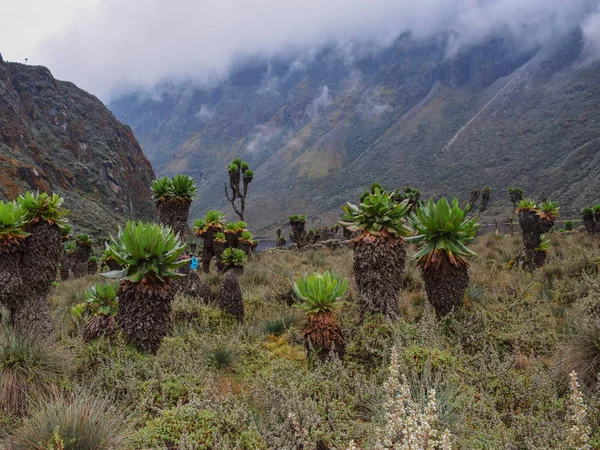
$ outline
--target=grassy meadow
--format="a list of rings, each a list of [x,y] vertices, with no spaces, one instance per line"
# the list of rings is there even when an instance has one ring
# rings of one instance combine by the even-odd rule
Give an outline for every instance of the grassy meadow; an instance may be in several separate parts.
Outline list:
[[[214,273],[200,276],[211,288],[213,303],[182,295],[174,298],[171,331],[155,355],[142,354],[124,344],[121,336],[100,339],[86,345],[81,337],[83,323],[71,314],[71,308],[82,301],[86,289],[101,278],[92,276],[56,284],[51,294],[52,315],[59,336],[58,343],[18,340],[5,325],[0,339],[0,439],[6,449],[32,448],[27,436],[43,436],[52,422],[54,438],[39,443],[41,449],[89,448],[82,444],[72,447],[56,425],[57,414],[65,420],[83,413],[95,419],[84,432],[104,436],[107,448],[140,449],[251,449],[314,450],[356,448],[389,448],[376,446],[377,428],[386,427],[386,390],[392,347],[398,354],[396,369],[405,376],[414,401],[426,407],[432,389],[437,395],[437,429],[449,431],[453,449],[549,449],[600,448],[600,392],[596,389],[600,357],[600,240],[577,233],[554,233],[546,265],[532,273],[511,267],[511,261],[523,247],[520,235],[484,235],[470,246],[479,255],[471,260],[470,282],[461,307],[439,321],[427,300],[420,271],[408,257],[403,278],[403,289],[399,297],[400,318],[394,322],[374,315],[360,324],[351,248],[266,252],[252,258],[239,278],[246,313],[242,325],[221,311],[215,303],[221,276]],[[304,274],[328,269],[349,279],[338,318],[347,348],[343,359],[332,358],[323,362],[308,358],[303,339],[303,312],[294,306],[293,281]],[[569,372],[577,371],[584,408],[589,447],[578,446],[572,427],[577,405],[571,390]],[[10,371],[16,360],[30,371]],[[407,257],[415,253],[415,246],[407,246]]]

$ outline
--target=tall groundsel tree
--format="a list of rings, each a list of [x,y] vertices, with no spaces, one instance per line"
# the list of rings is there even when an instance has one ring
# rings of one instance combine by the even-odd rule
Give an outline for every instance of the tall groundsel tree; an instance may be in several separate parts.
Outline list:
[[[346,291],[348,282],[345,278],[339,277],[330,272],[310,274],[298,279],[293,285],[294,292],[301,302],[298,306],[306,315],[306,320],[304,332],[305,345],[309,354],[313,353],[321,359],[325,359],[334,353],[342,358],[346,350],[342,331],[337,321],[337,311],[339,307],[339,302]]]
[[[412,230],[407,225],[407,216],[411,208],[407,199],[399,203],[394,201],[390,195],[375,187],[373,192],[363,197],[359,206],[349,203],[343,207],[344,215],[340,224],[350,231],[361,233],[353,239],[354,245],[354,270],[359,293],[359,308],[362,319],[365,315],[379,313],[391,317],[396,317],[398,313],[398,297],[402,284],[402,276],[405,263],[405,237],[412,235]]]
[[[62,235],[66,229],[66,215],[68,211],[62,207],[64,199],[57,194],[35,193],[28,192],[18,198],[17,202],[25,212],[26,222],[24,229],[29,235],[24,241],[21,251],[21,272],[24,277],[22,288],[19,293],[15,296],[13,304],[10,308],[13,325],[20,330],[30,330],[41,335],[53,335],[53,323],[51,319],[48,297],[52,284],[56,279],[58,268],[62,259],[63,247]]]
[[[23,278],[22,268],[20,262],[22,245],[25,239],[29,234],[23,230],[27,220],[25,211],[22,206],[14,202],[6,202],[0,201],[0,304],[10,309],[15,302],[17,294],[22,290]]]
[[[419,245],[418,251],[413,257],[422,271],[428,299],[434,308],[438,317],[446,315],[454,308],[462,304],[464,293],[469,284],[468,263],[467,259],[477,255],[465,245],[474,239],[479,228],[478,217],[467,218],[467,209],[461,209],[455,197],[450,204],[446,198],[442,198],[437,203],[431,200],[417,208],[416,212],[410,216],[410,222],[416,232],[415,236],[408,238],[408,241]]]
[[[157,217],[160,224],[171,227],[175,233],[180,235],[183,240],[188,231],[189,210],[192,202],[196,196],[197,188],[193,178],[187,175],[179,175],[171,177],[161,177],[154,181],[151,188],[157,211]]]
[[[116,238],[111,235],[111,242],[107,246],[107,252],[124,270],[109,272],[103,275],[109,278],[121,279],[117,293],[119,300],[119,309],[116,317],[118,325],[124,332],[127,342],[133,345],[140,351],[153,353],[157,351],[163,338],[167,334],[170,324],[171,303],[174,296],[171,280],[183,276],[176,273],[176,269],[190,261],[179,259],[184,250],[184,245],[170,228],[151,223],[134,222],[129,221],[124,229],[120,229]]]

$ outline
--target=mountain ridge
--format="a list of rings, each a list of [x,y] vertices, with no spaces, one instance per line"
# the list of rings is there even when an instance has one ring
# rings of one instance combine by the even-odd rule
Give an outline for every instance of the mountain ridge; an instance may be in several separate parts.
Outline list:
[[[159,174],[187,173],[195,177],[199,185],[199,198],[191,212],[196,217],[214,206],[230,213],[223,191],[226,163],[237,155],[249,161],[256,175],[248,199],[248,221],[258,229],[271,229],[286,223],[288,214],[307,212],[318,226],[339,218],[340,205],[353,200],[374,180],[391,189],[410,184],[422,190],[425,196],[457,196],[467,201],[471,189],[492,185],[492,201],[486,220],[505,219],[509,212],[506,188],[515,184],[526,189],[526,194],[539,198],[549,196],[561,201],[564,213],[574,217],[582,206],[598,200],[593,186],[599,184],[600,116],[600,63],[584,64],[582,34],[576,30],[539,48],[516,52],[514,43],[497,37],[450,58],[445,55],[444,45],[437,41],[417,42],[405,36],[386,49],[363,53],[348,63],[340,49],[324,48],[301,64],[297,60],[257,62],[233,72],[228,80],[210,88],[181,84],[157,85],[154,100],[137,93],[118,98],[109,105],[118,117],[131,124]],[[587,165],[574,167],[578,152],[588,156]]]
[[[94,96],[76,87],[73,83],[56,80],[47,68],[3,61],[0,55],[0,198],[10,200],[26,190],[56,192],[65,197],[65,207],[70,210],[71,221],[78,229],[102,235],[127,218],[148,218],[153,216],[150,187],[154,174],[150,164],[129,127],[118,122],[112,113]]]

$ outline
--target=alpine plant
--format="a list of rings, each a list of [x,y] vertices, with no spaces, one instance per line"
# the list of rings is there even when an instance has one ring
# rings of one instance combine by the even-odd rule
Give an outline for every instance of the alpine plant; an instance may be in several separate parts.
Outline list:
[[[352,241],[354,245],[354,271],[359,293],[359,308],[362,319],[368,314],[380,314],[395,318],[398,314],[398,297],[402,284],[402,276],[405,263],[405,237],[412,235],[412,230],[407,224],[407,216],[411,208],[408,199],[398,203],[393,200],[390,194],[381,191],[376,187],[373,193],[366,195],[359,206],[349,203],[343,207],[344,213],[340,224],[350,231],[360,233]]]
[[[105,334],[112,335],[116,329],[116,324],[115,317],[118,311],[118,300],[117,293],[119,285],[118,283],[103,282],[105,283],[97,283],[85,291],[85,302],[84,302],[73,307],[72,312],[75,317],[87,319],[83,329],[83,338],[87,343]]]
[[[53,323],[50,316],[50,310],[47,297],[54,281],[62,258],[63,246],[63,241],[62,237],[67,221],[65,217],[68,211],[63,208],[63,198],[55,194],[28,192],[18,198],[17,202],[25,216],[24,231],[28,234],[17,252],[13,254],[14,269],[20,268],[12,274],[17,278],[16,283],[20,287],[7,302],[15,329],[34,332],[37,336],[53,336]]]
[[[346,350],[342,331],[337,321],[337,312],[340,306],[340,302],[347,289],[348,280],[329,272],[310,274],[298,279],[292,286],[295,294],[301,302],[296,306],[305,312],[306,318],[304,333],[305,346],[309,354],[313,353],[321,359],[325,359],[334,353],[342,358]]]
[[[407,240],[419,246],[417,253],[413,256],[422,272],[425,283],[427,298],[434,308],[438,317],[448,314],[452,309],[461,305],[465,291],[469,284],[468,259],[477,255],[466,246],[476,236],[479,226],[477,217],[467,218],[467,208],[461,209],[455,197],[450,204],[445,197],[435,203],[432,199],[419,207],[410,217],[410,222],[415,231],[415,235]]]
[[[558,202],[546,201],[536,205],[534,201],[530,199],[523,199],[518,203],[517,212],[519,216],[519,223],[522,230],[522,235],[524,247],[523,252],[523,268],[530,270],[543,266],[545,262],[547,254],[547,246],[543,246],[543,235],[551,229],[559,215]]]
[[[192,177],[180,174],[171,178],[167,177],[161,177],[154,181],[151,188],[157,211],[157,216],[158,220],[162,225],[171,227],[182,239],[188,232],[188,222],[190,206],[196,195],[197,187]]]
[[[127,342],[144,352],[156,352],[163,338],[167,334],[170,323],[171,304],[174,294],[170,281],[183,276],[175,272],[179,267],[189,263],[189,260],[179,258],[185,247],[169,227],[165,227],[155,224],[129,221],[124,229],[120,229],[116,238],[111,236],[106,252],[124,269],[103,274],[105,277],[121,279],[117,293],[119,300],[119,309],[115,319],[125,335]]]

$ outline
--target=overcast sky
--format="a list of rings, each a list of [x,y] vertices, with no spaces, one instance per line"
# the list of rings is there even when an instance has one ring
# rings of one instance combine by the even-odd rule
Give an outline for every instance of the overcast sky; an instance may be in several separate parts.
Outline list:
[[[449,32],[453,37],[448,49],[450,53],[499,31],[511,33],[523,46],[537,45],[576,26],[582,26],[589,51],[600,55],[600,0],[209,0],[0,0],[0,51],[6,60],[19,61],[29,58],[29,63],[47,65],[57,78],[70,80],[106,100],[123,86],[140,85],[149,86],[167,77],[186,76],[202,81],[224,76],[238,56],[268,56],[285,50],[314,48],[331,41],[368,40],[385,46],[401,33],[409,31],[419,39]]]

